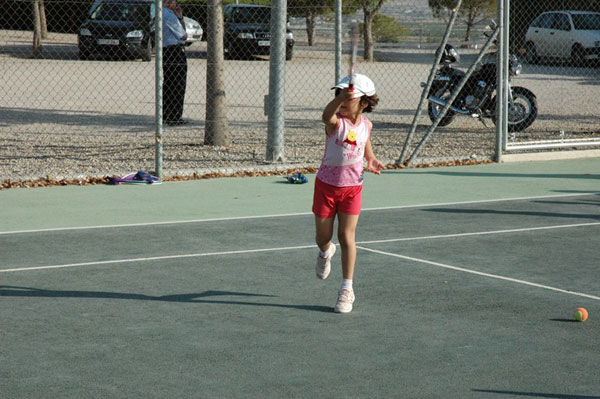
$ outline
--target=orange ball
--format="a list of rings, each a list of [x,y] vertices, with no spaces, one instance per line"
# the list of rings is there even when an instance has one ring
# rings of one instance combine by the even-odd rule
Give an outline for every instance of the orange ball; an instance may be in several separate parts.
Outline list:
[[[582,307],[578,308],[577,308],[574,313],[574,316],[576,320],[582,322],[586,321],[588,317],[588,313],[586,309]]]

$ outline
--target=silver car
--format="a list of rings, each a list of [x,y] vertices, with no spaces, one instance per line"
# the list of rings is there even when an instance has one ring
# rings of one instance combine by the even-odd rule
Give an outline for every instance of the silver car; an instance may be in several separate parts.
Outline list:
[[[541,58],[551,58],[568,59],[575,63],[580,63],[587,59],[600,59],[600,13],[589,11],[575,11],[563,10],[561,11],[551,11],[540,14],[529,26],[526,36],[526,60],[531,63],[536,63]]]
[[[202,40],[203,30],[199,22],[195,20],[188,17],[184,16],[184,20],[186,32],[187,36],[186,45],[189,46],[194,43]]]

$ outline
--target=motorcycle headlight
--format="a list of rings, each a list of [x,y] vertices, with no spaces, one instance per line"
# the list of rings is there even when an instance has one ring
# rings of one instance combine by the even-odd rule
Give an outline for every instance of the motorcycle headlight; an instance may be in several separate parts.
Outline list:
[[[132,39],[141,39],[143,36],[143,32],[140,30],[135,30],[127,33],[126,37]]]
[[[86,28],[82,28],[80,31],[80,35],[83,36],[91,36],[91,34],[90,30]]]
[[[241,32],[243,33],[239,33],[238,36],[239,39],[252,39],[254,38],[254,34],[253,33],[245,32]]]
[[[515,63],[511,63],[510,70],[510,72],[512,76],[516,76],[520,74],[522,71],[522,64],[518,62],[513,62]]]

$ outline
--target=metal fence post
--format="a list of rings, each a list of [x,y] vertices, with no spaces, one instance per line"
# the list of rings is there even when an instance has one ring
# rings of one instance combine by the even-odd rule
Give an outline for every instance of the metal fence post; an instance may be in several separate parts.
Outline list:
[[[402,165],[411,140],[418,124],[418,119],[427,98],[438,68],[443,52],[453,28],[461,5],[462,5],[462,0],[458,0],[455,7],[452,11],[452,15],[445,32],[444,36],[436,54],[436,58],[432,67],[426,84],[423,90],[415,115],[400,156],[396,163],[398,165]]]
[[[504,117],[506,113],[505,90],[505,65],[504,61],[505,43],[503,39],[506,26],[505,25],[505,0],[500,0],[498,3],[498,13],[497,17],[498,21],[498,26],[500,30],[500,40],[497,41],[497,64],[496,105],[496,138],[497,136],[495,158],[496,162],[500,162],[501,160],[503,148],[503,137],[505,137],[505,130],[506,118]]]
[[[284,103],[285,71],[286,24],[287,0],[276,0],[272,2],[271,17],[270,69],[269,74],[268,129],[268,137],[266,153],[266,160],[270,162],[284,161]]]
[[[502,105],[503,111],[500,115],[502,116],[502,125],[503,127],[501,139],[504,138],[503,142],[506,143],[508,132],[509,96],[510,94],[509,89],[510,67],[509,63],[510,59],[510,0],[503,0],[504,4],[503,26],[502,39],[504,48],[503,51],[503,77],[504,79],[502,84],[503,90]],[[502,152],[505,147],[503,143],[500,147],[500,152],[497,157],[497,162],[501,161]]]
[[[335,0],[335,80],[334,85],[338,83],[342,77],[342,39],[342,0]]]
[[[155,60],[155,171],[155,175],[161,179],[163,174],[162,167],[162,136],[163,130],[162,111],[162,99],[163,95],[162,90],[162,80],[163,76],[162,63],[162,42],[163,44],[162,33],[163,27],[162,20],[163,16],[162,9],[162,0],[155,0],[155,51],[156,55]]]

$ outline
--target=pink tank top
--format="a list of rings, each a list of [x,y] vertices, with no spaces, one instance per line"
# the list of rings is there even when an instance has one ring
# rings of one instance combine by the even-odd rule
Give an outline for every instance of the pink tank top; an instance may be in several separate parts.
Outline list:
[[[365,147],[370,135],[369,120],[362,114],[359,123],[355,125],[348,119],[337,113],[338,123],[335,130],[332,134],[326,136],[325,152],[321,162],[321,165],[317,174],[317,178],[323,182],[334,186],[343,187],[361,185],[363,180],[364,156]]]

